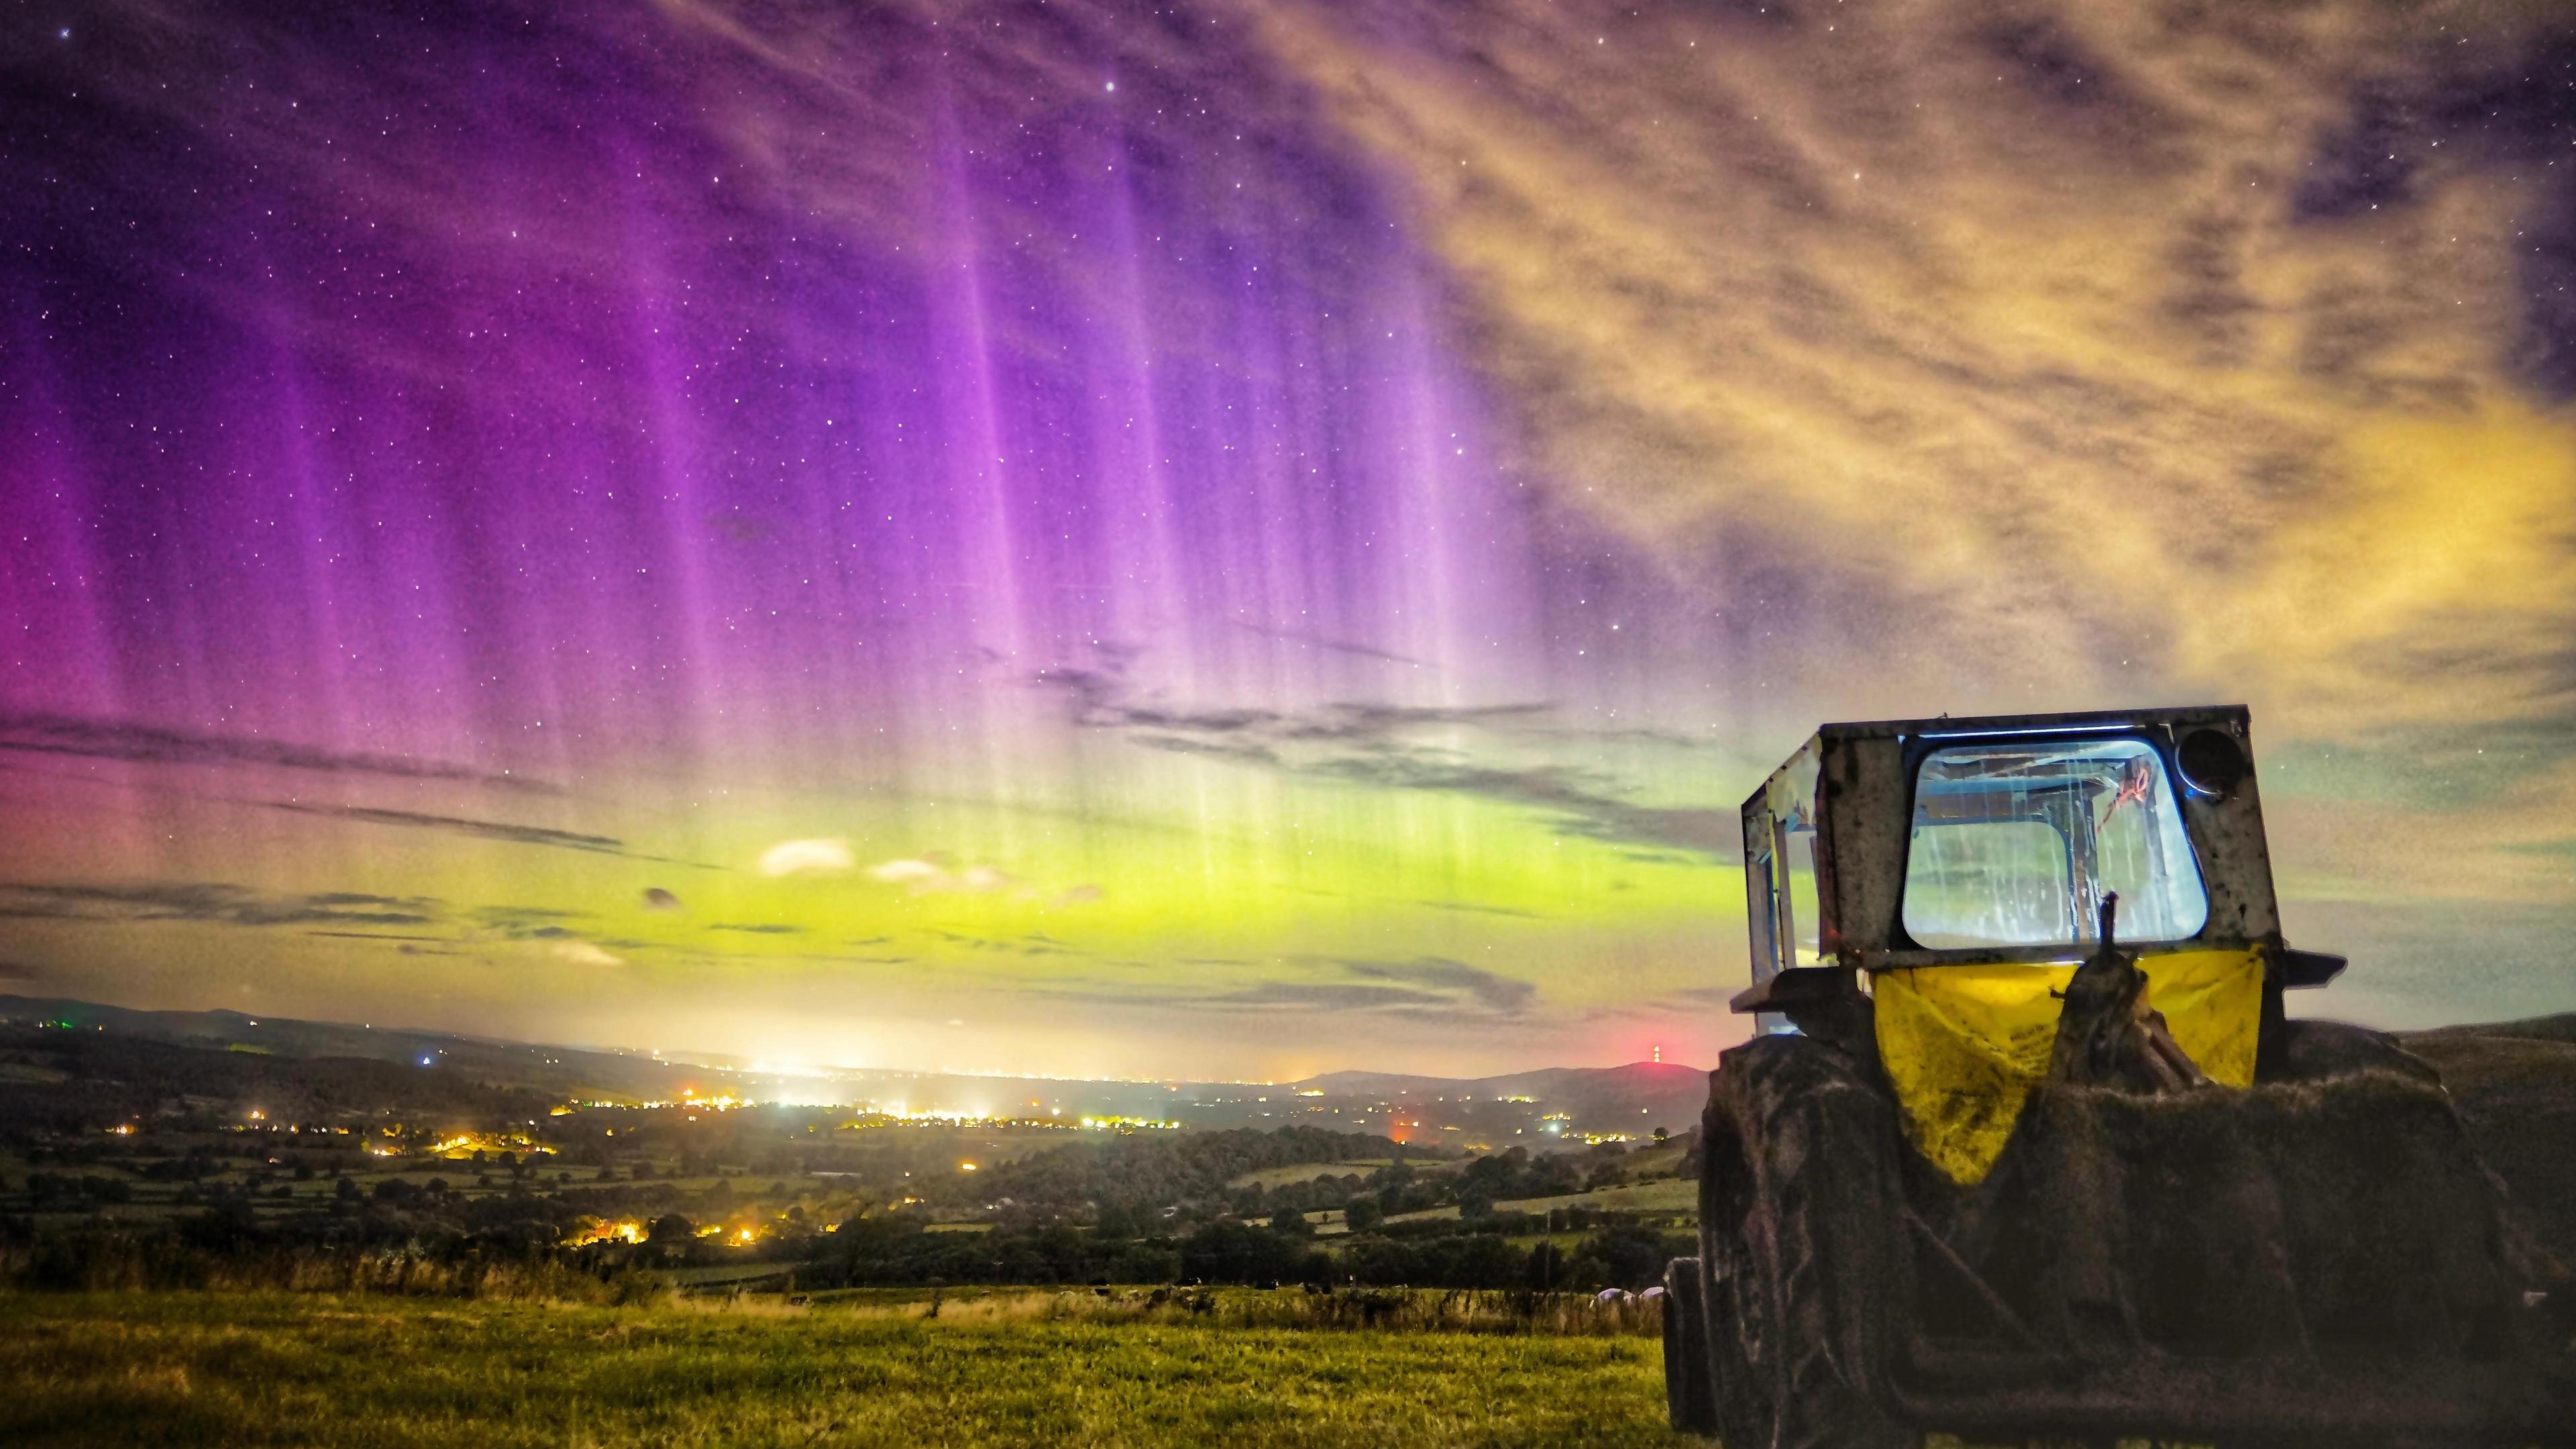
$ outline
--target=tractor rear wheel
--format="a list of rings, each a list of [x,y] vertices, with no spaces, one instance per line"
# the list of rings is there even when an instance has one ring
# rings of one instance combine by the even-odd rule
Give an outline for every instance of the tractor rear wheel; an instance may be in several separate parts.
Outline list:
[[[1717,1432],[1728,1449],[1910,1449],[1918,1437],[1887,1416],[1872,1393],[1873,1349],[1882,1340],[1873,1320],[1888,1282],[1880,1268],[1899,1218],[1892,1174],[1892,1103],[1821,1043],[1774,1036],[1730,1053],[1704,1124],[1702,1228],[1706,1328],[1713,1362]]]

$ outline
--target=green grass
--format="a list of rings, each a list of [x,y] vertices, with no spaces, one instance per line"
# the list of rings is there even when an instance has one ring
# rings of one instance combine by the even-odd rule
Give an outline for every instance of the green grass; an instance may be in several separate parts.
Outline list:
[[[1495,1202],[1496,1211],[1537,1213],[1583,1207],[1600,1211],[1697,1214],[1697,1183],[1683,1179],[1657,1179],[1561,1196]],[[1453,1205],[1393,1215],[1388,1221],[1403,1222],[1459,1218],[1461,1209]]]
[[[0,1443],[15,1445],[800,1445],[1511,1445],[1684,1446],[1664,1426],[1659,1348],[1654,1338],[1264,1327],[1153,1314],[1110,1318],[1050,1296],[949,1304],[940,1320],[924,1321],[919,1305],[723,1311],[685,1305],[617,1310],[513,1303],[270,1294],[0,1295]]]
[[[1657,1212],[1696,1212],[1698,1185],[1692,1181],[1667,1178],[1600,1188],[1592,1192],[1495,1204],[1497,1209],[1535,1213],[1581,1207],[1602,1210]]]

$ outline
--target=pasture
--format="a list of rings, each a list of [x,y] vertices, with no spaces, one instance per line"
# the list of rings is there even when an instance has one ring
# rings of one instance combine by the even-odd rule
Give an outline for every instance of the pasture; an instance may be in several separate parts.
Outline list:
[[[767,1300],[610,1308],[506,1301],[264,1293],[0,1294],[0,1441],[14,1445],[594,1445],[1238,1445],[1683,1446],[1663,1424],[1660,1349],[1644,1313],[1599,1320],[1563,1314],[1522,1324],[1449,1311],[1433,1298],[1396,1302],[1370,1326],[1321,1326],[1297,1294],[1227,1293],[1203,1309],[1031,1292],[947,1298],[934,1318],[924,1300],[863,1299],[798,1308]]]

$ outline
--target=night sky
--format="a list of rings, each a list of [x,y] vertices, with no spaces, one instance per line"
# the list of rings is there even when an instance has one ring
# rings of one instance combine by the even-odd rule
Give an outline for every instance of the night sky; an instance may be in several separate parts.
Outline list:
[[[2357,962],[2315,1009],[2394,1026],[2576,1009],[2576,19],[2563,4],[1368,3],[49,4],[0,20],[0,990],[872,1066],[1226,1077],[1713,1059],[1745,968],[1734,807],[1824,719],[2246,701],[2292,940]]]

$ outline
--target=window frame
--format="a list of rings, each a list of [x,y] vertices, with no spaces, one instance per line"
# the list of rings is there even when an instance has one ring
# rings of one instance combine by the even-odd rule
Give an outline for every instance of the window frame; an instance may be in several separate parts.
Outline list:
[[[2190,936],[2154,939],[2119,938],[2123,946],[2174,949],[2202,942],[2218,919],[2217,898],[2210,885],[2210,873],[2184,807],[2189,790],[2174,758],[2174,732],[2133,725],[2078,729],[2050,729],[1917,735],[1907,739],[1903,755],[1904,803],[1904,845],[1897,877],[1898,888],[1889,949],[1939,956],[1954,953],[1994,960],[1999,952],[2032,960],[2074,959],[2095,948],[2096,942],[2077,940],[1985,947],[1931,947],[1917,942],[1905,920],[1906,886],[1911,881],[1915,843],[1912,823],[1917,812],[1923,767],[1932,757],[1953,749],[2042,745],[2076,746],[2113,743],[2144,744],[2160,772],[2162,786],[2180,824],[2183,845],[2203,901],[2203,920]]]

